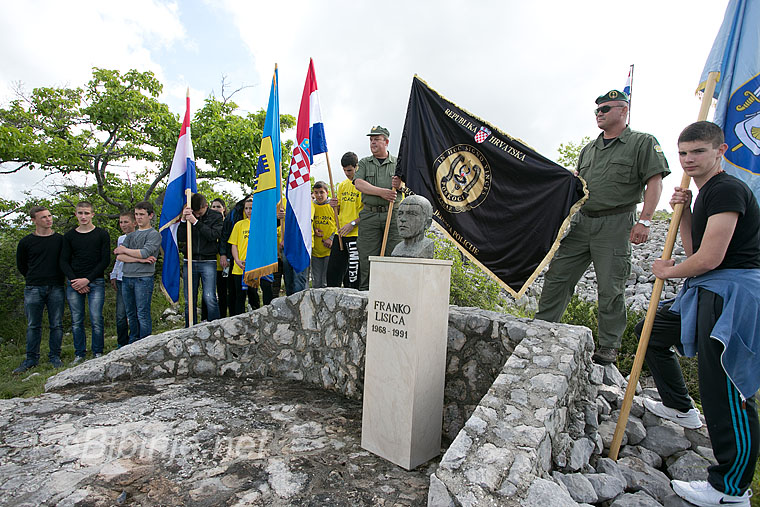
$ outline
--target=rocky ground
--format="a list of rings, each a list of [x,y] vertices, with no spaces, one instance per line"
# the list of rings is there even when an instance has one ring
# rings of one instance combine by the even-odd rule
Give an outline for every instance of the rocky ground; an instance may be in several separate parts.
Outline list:
[[[361,403],[295,382],[270,380],[186,379],[167,378],[148,382],[128,381],[44,394],[37,398],[0,400],[0,489],[3,505],[325,505],[420,505],[426,502],[429,477],[437,465],[435,460],[410,473],[360,448]]]
[[[706,426],[694,430],[686,429],[669,421],[661,419],[644,408],[644,398],[659,399],[656,389],[643,389],[635,396],[617,462],[606,457],[612,441],[627,383],[615,367],[611,365],[604,367],[596,366],[592,374],[592,383],[599,386],[595,405],[585,407],[583,421],[578,420],[570,423],[569,436],[575,440],[570,456],[554,458],[555,470],[552,475],[554,482],[547,480],[531,488],[529,499],[535,505],[565,505],[588,504],[613,507],[648,506],[690,506],[680,498],[670,488],[670,479],[685,480],[706,480],[708,466],[714,461]]]

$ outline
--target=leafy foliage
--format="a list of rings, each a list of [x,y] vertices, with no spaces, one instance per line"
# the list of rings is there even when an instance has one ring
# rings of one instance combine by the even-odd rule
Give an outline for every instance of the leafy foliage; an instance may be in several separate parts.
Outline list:
[[[574,170],[576,169],[577,164],[581,149],[592,140],[589,136],[584,136],[578,144],[571,142],[560,144],[558,150],[559,156],[557,162],[561,165],[569,169]]]
[[[141,200],[155,200],[155,193],[163,190],[170,171],[181,120],[169,111],[168,106],[158,101],[162,86],[152,73],[131,70],[123,74],[118,71],[94,68],[92,78],[84,88],[36,88],[27,97],[23,92],[0,112],[0,174],[10,174],[25,168],[66,177],[67,185],[58,191],[63,195],[75,195],[102,204],[95,208],[112,219]],[[198,178],[220,178],[250,188],[253,183],[266,113],[263,109],[246,116],[236,115],[237,105],[225,99],[219,100],[211,95],[192,121],[192,134],[196,157],[205,161],[213,168],[205,171],[199,163]],[[124,179],[116,176],[115,168],[146,162],[146,169]],[[295,117],[281,114],[280,123],[283,130],[295,126]],[[291,144],[283,143],[283,167],[287,168]]]
[[[489,310],[501,311],[506,304],[499,286],[490,276],[468,260],[451,241],[436,236],[429,230],[428,237],[434,238],[435,246],[434,258],[452,260],[453,262],[451,274],[450,295],[450,304],[466,307],[477,307]]]

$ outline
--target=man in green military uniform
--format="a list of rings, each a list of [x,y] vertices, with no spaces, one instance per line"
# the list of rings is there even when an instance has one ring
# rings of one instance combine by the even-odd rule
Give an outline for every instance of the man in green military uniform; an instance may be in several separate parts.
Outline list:
[[[385,255],[389,256],[393,249],[401,240],[397,229],[396,218],[398,205],[395,201],[397,184],[393,179],[396,168],[396,158],[388,152],[389,130],[380,126],[374,126],[369,133],[371,155],[360,160],[354,179],[354,185],[362,194],[363,209],[359,215],[359,226],[357,244],[359,254],[361,283],[360,290],[369,290],[369,256],[380,255],[389,205],[394,206],[391,223],[389,229]]]
[[[625,285],[631,270],[631,244],[641,244],[648,240],[650,222],[662,191],[662,178],[670,172],[659,143],[652,135],[631,130],[627,125],[628,97],[622,92],[613,90],[595,99],[598,107],[595,111],[597,125],[603,131],[598,138],[582,148],[578,161],[577,174],[587,182],[589,197],[578,214],[573,217],[570,231],[562,242],[546,274],[536,319],[558,322],[571,299],[576,284],[592,261],[596,272],[599,310],[598,329],[599,346],[592,357],[597,364],[609,364],[615,362],[626,325],[626,312],[624,295]],[[644,205],[637,222],[635,216],[637,204],[643,201]]]

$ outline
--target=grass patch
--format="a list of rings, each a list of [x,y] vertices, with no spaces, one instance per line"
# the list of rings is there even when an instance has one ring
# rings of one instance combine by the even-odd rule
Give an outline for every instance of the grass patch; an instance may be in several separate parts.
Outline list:
[[[53,368],[48,361],[49,346],[48,345],[49,331],[47,327],[47,311],[43,317],[43,329],[40,350],[40,360],[37,366],[20,375],[15,375],[11,372],[25,359],[26,337],[25,339],[26,323],[23,313],[16,317],[6,316],[0,323],[0,335],[3,339],[0,343],[0,398],[23,397],[32,397],[44,392],[44,385],[49,377],[66,369],[74,358],[73,338],[71,332],[71,315],[66,302],[63,319],[64,333],[61,357],[65,367],[58,369]],[[107,284],[103,311],[104,317],[104,354],[117,349],[115,308],[116,304],[115,291]],[[160,318],[165,309],[170,306],[160,288],[157,276],[154,288],[151,311],[153,326],[153,335],[182,326],[182,324],[169,324]],[[88,312],[86,312],[85,327],[88,353],[91,358],[91,333]]]

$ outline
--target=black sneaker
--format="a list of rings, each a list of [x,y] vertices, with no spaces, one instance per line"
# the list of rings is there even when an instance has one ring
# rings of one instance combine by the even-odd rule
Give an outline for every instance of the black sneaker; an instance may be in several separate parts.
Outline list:
[[[606,365],[613,364],[616,360],[619,349],[607,347],[599,347],[595,352],[592,357],[592,361],[598,364],[602,365]]]
[[[37,366],[37,363],[34,362],[28,359],[25,359],[20,365],[20,366],[13,370],[12,374],[19,374],[23,373],[32,368]]]
[[[50,357],[49,361],[51,365],[55,368],[62,368],[64,365],[62,361],[59,356],[55,356],[51,358]]]

